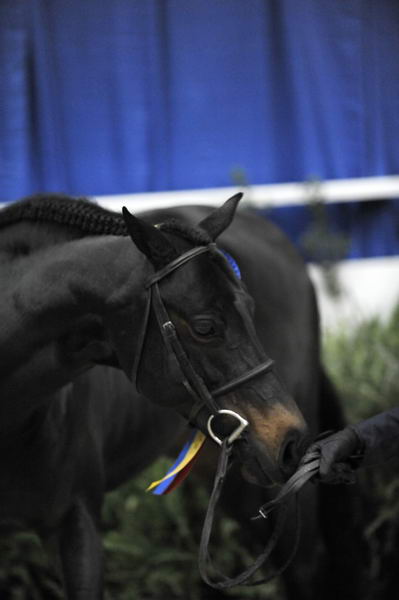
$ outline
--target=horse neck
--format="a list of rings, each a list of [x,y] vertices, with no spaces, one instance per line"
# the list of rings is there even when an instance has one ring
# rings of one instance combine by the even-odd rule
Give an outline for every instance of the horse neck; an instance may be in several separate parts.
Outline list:
[[[60,244],[84,236],[79,231],[70,227],[60,225],[53,223],[46,223],[25,221],[21,221],[2,228],[0,238],[0,255],[3,261],[10,261],[24,256],[28,256],[46,248],[53,247]]]
[[[70,356],[64,342],[72,334],[79,333],[86,327],[103,325],[105,319],[110,315],[114,316],[114,323],[118,326],[117,315],[128,308],[140,310],[143,299],[143,283],[149,269],[144,259],[127,237],[103,236],[74,239],[71,231],[57,231],[57,243],[50,243],[55,235],[54,230],[42,236],[37,231],[31,236],[26,236],[26,226],[17,232],[13,225],[17,249],[25,233],[26,249],[11,256],[12,240],[9,234],[3,239],[0,250],[0,274],[1,286],[4,291],[0,308],[0,347],[2,351],[2,361],[0,365],[0,396],[2,400],[2,413],[9,416],[11,421],[30,415],[45,402],[50,402],[53,394],[96,363],[86,357]]]

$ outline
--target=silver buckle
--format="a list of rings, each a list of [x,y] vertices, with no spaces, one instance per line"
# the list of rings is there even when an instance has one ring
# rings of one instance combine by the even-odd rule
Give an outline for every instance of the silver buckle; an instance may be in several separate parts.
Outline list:
[[[235,417],[239,421],[239,425],[237,427],[230,435],[227,440],[228,444],[232,444],[241,434],[244,429],[249,425],[248,421],[237,413],[231,410],[225,409],[220,409],[216,414],[210,416],[207,422],[207,427],[210,437],[220,445],[224,442],[217,436],[215,434],[212,429],[211,424],[215,416],[222,414],[226,414]]]

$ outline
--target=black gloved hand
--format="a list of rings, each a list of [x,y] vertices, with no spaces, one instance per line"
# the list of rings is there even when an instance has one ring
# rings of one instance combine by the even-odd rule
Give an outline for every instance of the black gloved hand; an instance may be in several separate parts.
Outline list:
[[[355,480],[355,475],[349,461],[360,449],[361,443],[353,428],[348,427],[340,431],[325,438],[314,442],[308,449],[301,462],[307,462],[307,455],[312,453],[320,455],[320,463],[318,476],[321,481],[325,483],[353,483]]]

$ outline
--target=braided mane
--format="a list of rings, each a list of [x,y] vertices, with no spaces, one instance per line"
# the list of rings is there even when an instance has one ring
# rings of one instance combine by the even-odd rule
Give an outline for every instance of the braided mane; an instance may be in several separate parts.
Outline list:
[[[107,210],[91,202],[86,198],[74,198],[60,194],[50,194],[48,195],[34,195],[12,204],[0,211],[0,228],[22,221],[53,223],[72,227],[87,235],[128,235],[122,215]]]
[[[84,235],[106,235],[127,236],[128,234],[122,215],[103,208],[92,202],[87,198],[83,197],[74,198],[63,194],[37,194],[11,204],[0,211],[0,228],[23,221],[50,223],[71,227],[79,231]],[[191,227],[176,219],[170,219],[160,225],[160,229],[165,232],[170,233],[186,240],[196,245],[206,245],[212,241],[204,230],[197,228]]]

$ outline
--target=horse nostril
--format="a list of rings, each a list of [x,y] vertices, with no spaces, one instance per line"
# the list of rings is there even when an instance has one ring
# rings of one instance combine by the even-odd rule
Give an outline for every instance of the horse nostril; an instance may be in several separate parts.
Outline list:
[[[279,465],[281,469],[286,476],[289,476],[293,474],[299,462],[300,458],[300,451],[299,447],[298,438],[296,434],[288,435],[280,451],[279,461]]]

